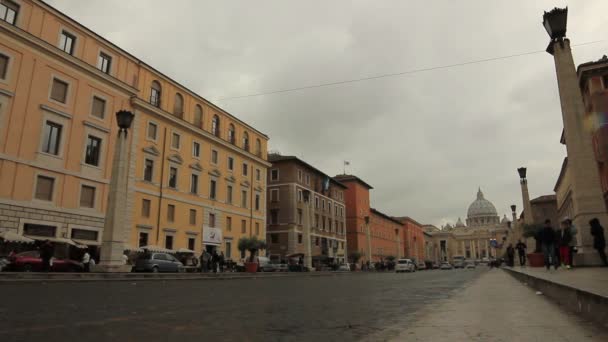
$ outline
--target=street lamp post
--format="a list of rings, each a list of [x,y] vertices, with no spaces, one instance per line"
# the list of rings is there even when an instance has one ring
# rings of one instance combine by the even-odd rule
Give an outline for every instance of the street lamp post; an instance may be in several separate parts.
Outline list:
[[[96,270],[104,272],[130,272],[131,267],[124,264],[123,258],[125,234],[125,222],[127,222],[127,200],[128,168],[128,144],[127,140],[128,130],[131,126],[134,116],[133,112],[122,110],[116,113],[117,122],[119,129],[115,146],[109,191],[100,256],[100,262]]]
[[[554,60],[561,106],[565,141],[567,152],[567,166],[571,181],[570,188],[570,197],[572,201],[572,218],[574,225],[578,228],[577,237],[578,251],[575,257],[575,263],[579,265],[601,264],[599,258],[593,249],[593,241],[589,228],[589,221],[593,218],[598,218],[604,225],[608,224],[608,218],[601,188],[601,184],[592,145],[591,134],[585,129],[583,120],[585,111],[582,95],[579,86],[575,64],[571,53],[570,40],[566,38],[568,9],[556,8],[543,14],[543,24],[550,38],[549,44],[546,51],[553,56]]]

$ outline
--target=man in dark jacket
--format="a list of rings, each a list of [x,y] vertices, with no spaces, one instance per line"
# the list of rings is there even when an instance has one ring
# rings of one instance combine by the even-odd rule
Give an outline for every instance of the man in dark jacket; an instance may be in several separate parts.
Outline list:
[[[573,238],[571,229],[569,224],[564,220],[561,225],[561,229],[557,232],[556,241],[559,251],[561,265],[567,267],[565,268],[570,269],[570,263],[571,265],[570,256],[570,245]]]
[[[604,235],[604,230],[597,218],[593,218],[589,222],[591,229],[591,234],[594,239],[594,248],[597,250],[600,257],[605,266],[608,266],[608,261],[604,250],[606,243]]]
[[[514,260],[515,250],[512,244],[509,244],[506,251],[507,251],[507,263],[509,267],[513,267],[514,265]]]
[[[518,240],[518,242],[515,247],[516,251],[517,249],[520,265],[520,266],[524,266],[526,262],[526,251],[527,247],[525,243],[524,243],[520,240]]]
[[[540,239],[543,255],[544,253],[544,259],[545,267],[549,270],[552,263],[556,270],[558,265],[555,259],[555,232],[551,225],[551,222],[548,218],[545,222],[545,226],[541,229],[540,234]]]

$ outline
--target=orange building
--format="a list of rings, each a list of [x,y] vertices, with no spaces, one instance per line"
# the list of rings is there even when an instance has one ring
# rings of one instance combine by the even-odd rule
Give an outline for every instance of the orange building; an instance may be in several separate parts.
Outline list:
[[[403,231],[404,250],[403,255],[407,258],[411,258],[416,259],[417,262],[422,262],[426,260],[425,249],[425,239],[423,225],[419,223],[415,220],[406,216],[404,217],[396,217],[397,220],[402,223],[404,228]]]
[[[42,1],[34,0],[0,0],[0,114],[0,231],[8,230],[32,237],[58,241],[75,240],[88,246],[98,246],[101,242],[117,127],[115,113],[124,108],[136,114],[129,136],[129,173],[128,218],[124,235],[125,249],[152,245],[171,250],[186,248],[199,252],[205,247],[220,248],[229,259],[237,257],[237,240],[242,236],[265,236],[266,217],[265,203],[267,166],[266,155],[267,136]]]

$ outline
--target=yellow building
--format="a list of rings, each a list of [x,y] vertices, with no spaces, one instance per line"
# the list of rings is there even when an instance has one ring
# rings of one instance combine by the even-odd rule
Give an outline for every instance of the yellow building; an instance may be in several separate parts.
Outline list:
[[[134,124],[129,133],[129,189],[128,206],[130,231],[125,231],[125,248],[154,245],[173,250],[188,248],[200,253],[204,245],[218,245],[228,258],[237,258],[237,241],[242,236],[265,236],[265,193],[267,168],[266,149],[268,137],[45,3],[37,0],[0,0],[0,231],[9,230],[40,239],[47,238],[59,241],[67,238],[89,246],[100,245],[117,127],[114,113],[124,108],[136,114]]]

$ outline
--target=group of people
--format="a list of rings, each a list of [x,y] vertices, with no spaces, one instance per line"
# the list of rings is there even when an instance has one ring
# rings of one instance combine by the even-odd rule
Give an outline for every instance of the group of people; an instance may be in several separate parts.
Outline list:
[[[217,250],[214,249],[211,254],[206,250],[204,250],[199,258],[200,264],[201,272],[211,272],[215,273],[220,272],[224,272],[225,263],[226,263],[223,251],[218,254]]]
[[[568,269],[572,268],[573,255],[576,250],[576,244],[575,237],[578,231],[569,217],[564,217],[558,230],[553,228],[549,219],[545,220],[544,227],[538,232],[537,241],[540,245],[544,258],[544,264],[548,271],[552,265],[556,269],[561,266],[563,266]],[[604,250],[606,245],[604,234],[604,230],[597,218],[589,220],[590,232],[594,240],[594,247],[597,251],[604,265],[608,267],[608,261]],[[524,266],[526,262],[526,251],[527,247],[520,239],[515,247],[509,245],[507,249],[507,262],[509,266],[514,266],[515,249],[517,250],[519,258],[520,265]]]

